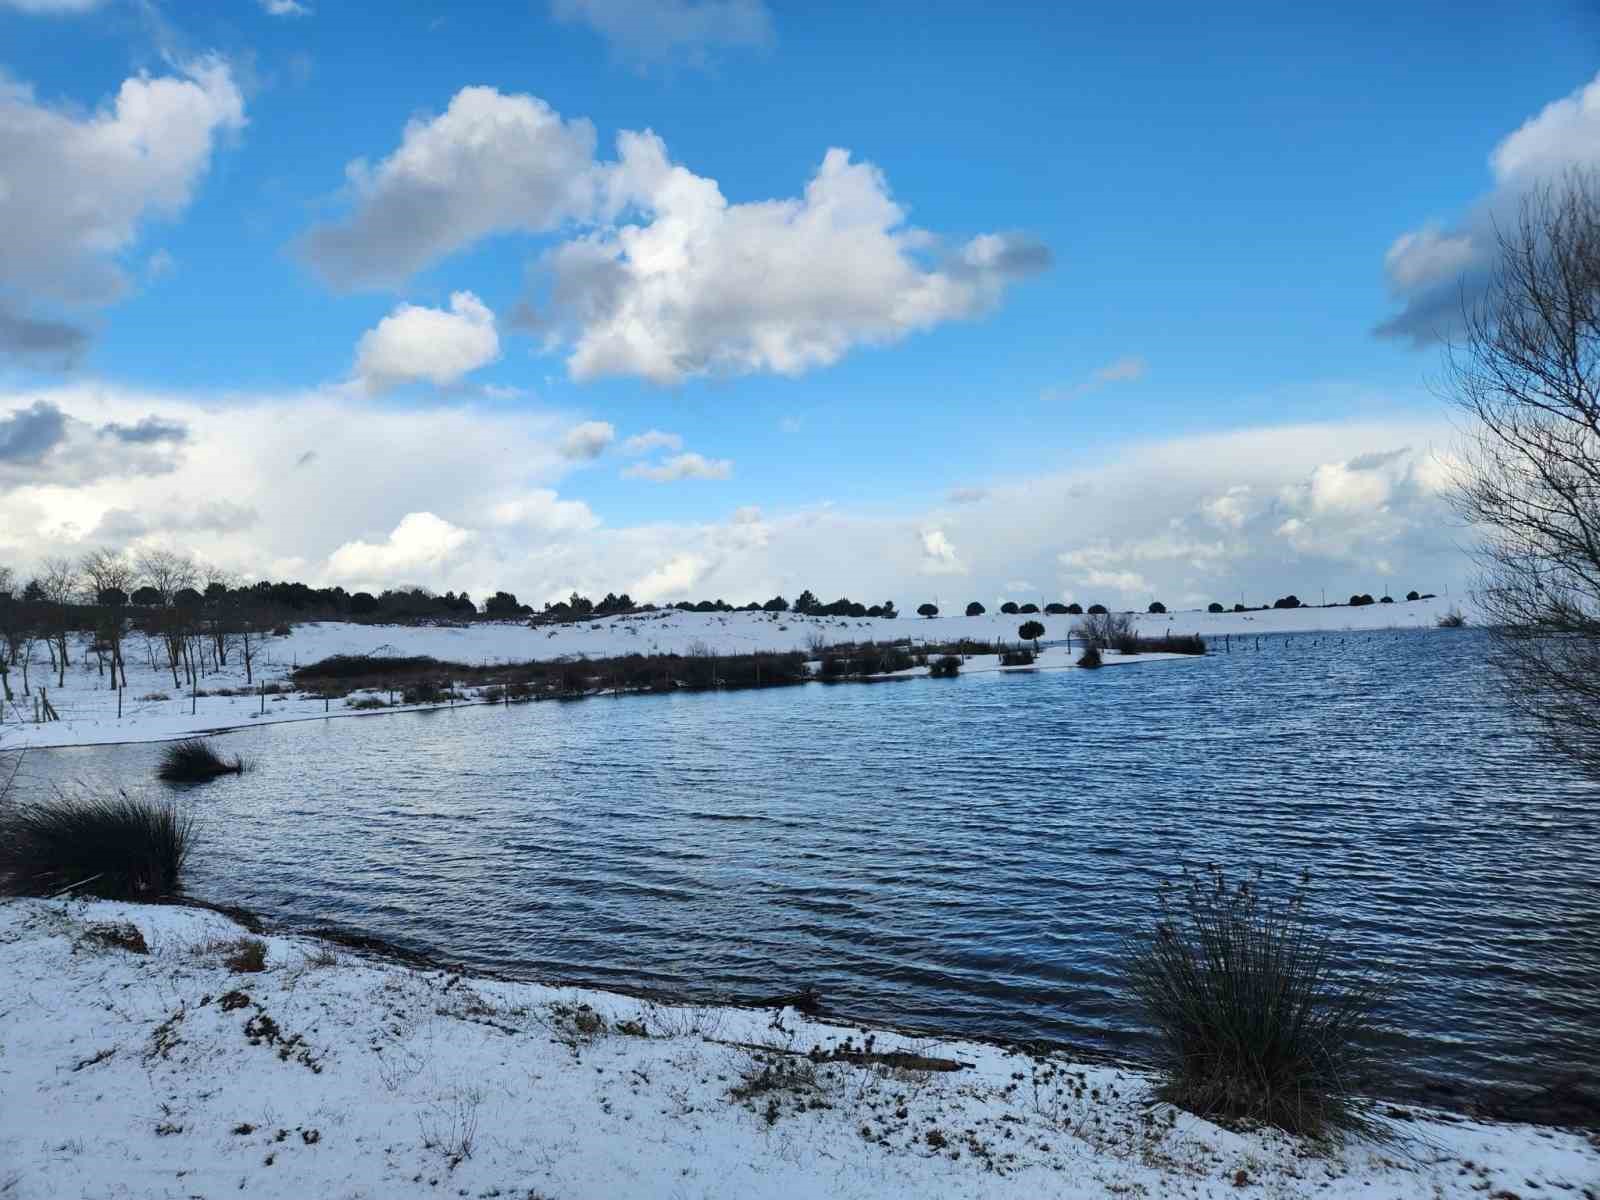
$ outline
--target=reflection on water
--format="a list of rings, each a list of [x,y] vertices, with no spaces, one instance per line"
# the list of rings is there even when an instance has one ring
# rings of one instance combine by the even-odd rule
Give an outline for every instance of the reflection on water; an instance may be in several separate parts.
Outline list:
[[[1157,880],[1208,862],[1313,874],[1313,908],[1358,955],[1397,974],[1393,1058],[1419,1077],[1526,1082],[1596,1060],[1599,1042],[1600,790],[1541,753],[1500,706],[1481,633],[1273,637],[1262,651],[1091,672],[1066,672],[534,705],[265,727],[227,737],[258,769],[196,790],[205,840],[191,867],[191,891],[299,924],[332,920],[475,965],[567,980],[655,987],[704,996],[763,996],[813,983],[837,1012],[947,1031],[1057,1039],[1137,1051],[1141,1037],[1116,983],[1118,937],[1150,913]],[[151,778],[153,746],[33,753],[31,780]]]

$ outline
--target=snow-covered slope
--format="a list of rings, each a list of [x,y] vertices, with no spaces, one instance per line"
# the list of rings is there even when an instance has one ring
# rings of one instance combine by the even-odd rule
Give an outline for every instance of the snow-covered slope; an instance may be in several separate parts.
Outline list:
[[[453,1196],[557,1200],[843,1200],[1166,1197],[1478,1200],[1479,1196],[1594,1196],[1600,1149],[1577,1134],[1390,1109],[1396,1142],[1323,1150],[1277,1133],[1232,1133],[1153,1101],[1149,1079],[1135,1072],[998,1048],[832,1026],[783,1008],[760,1011],[664,1006],[610,994],[479,979],[363,958],[302,938],[266,937],[266,970],[240,973],[224,963],[242,929],[212,912],[121,904],[23,900],[0,905],[0,1195],[12,1200],[242,1196],[352,1200]],[[131,924],[150,953],[106,945],[93,926]],[[860,1050],[907,1057],[860,1061]]]
[[[918,644],[971,640],[1016,642],[1021,623],[1035,618],[1045,626],[1045,641],[1065,638],[1077,617],[986,614],[976,617],[858,619],[751,613],[691,613],[665,611],[542,627],[519,622],[478,621],[458,626],[405,626],[326,622],[295,625],[288,636],[267,639],[255,667],[256,682],[280,682],[295,668],[335,655],[428,656],[447,662],[480,665],[581,656],[686,653],[703,648],[721,655],[814,649],[817,645],[910,638]],[[12,670],[12,689],[19,695],[0,721],[0,745],[41,747],[156,740],[203,731],[351,713],[342,703],[294,694],[221,696],[214,693],[243,687],[245,674],[239,662],[203,678],[200,689],[212,694],[193,698],[174,685],[160,647],[133,636],[126,644],[129,684],[120,702],[84,645],[77,646],[63,686],[58,686],[39,647],[29,673],[32,686],[45,688],[61,721],[34,724],[32,699],[21,696],[21,670]],[[1434,600],[1386,605],[1211,614],[1196,611],[1137,617],[1142,634],[1195,633],[1208,637],[1390,628],[1433,629],[1448,603]],[[1064,646],[1048,650],[1040,665],[1047,668],[1070,665]],[[997,665],[980,659],[963,668],[969,672]]]

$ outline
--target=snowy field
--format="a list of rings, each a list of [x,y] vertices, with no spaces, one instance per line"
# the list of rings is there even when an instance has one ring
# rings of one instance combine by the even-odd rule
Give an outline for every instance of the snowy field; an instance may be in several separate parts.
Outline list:
[[[1496,1197],[1600,1198],[1600,1144],[1592,1136],[1384,1106],[1395,1141],[1327,1150],[1274,1132],[1229,1132],[1152,1100],[1150,1081],[1139,1073],[970,1043],[932,1041],[819,1023],[789,1009],[745,1010],[662,1006],[617,995],[480,979],[399,965],[310,940],[267,936],[265,970],[247,973],[224,964],[243,930],[211,911],[102,902],[10,900],[0,910],[0,1197],[51,1200],[65,1196],[359,1198],[450,1196],[558,1200],[805,1200],[809,1198],[1308,1197],[1402,1200]],[[149,953],[105,943],[95,930],[113,922],[133,925]]]
[[[686,653],[703,647],[721,655],[814,649],[817,645],[910,638],[918,644],[967,640],[1015,642],[1021,623],[1034,618],[1046,626],[1045,641],[1065,638],[1076,618],[1069,616],[1009,616],[993,612],[977,617],[858,619],[751,613],[689,613],[668,611],[535,628],[521,622],[480,622],[459,626],[400,626],[329,622],[295,625],[289,636],[266,639],[255,667],[255,682],[280,683],[294,668],[334,655],[425,656],[475,666],[579,656],[597,658],[628,654]],[[83,643],[75,648],[64,686],[57,687],[41,645],[29,670],[32,687],[44,686],[61,721],[34,723],[31,701],[21,695],[21,670],[12,668],[13,699],[0,723],[0,745],[44,747],[160,740],[263,723],[357,714],[343,702],[295,694],[192,697],[174,686],[161,649],[134,635],[125,644],[129,683],[119,702]],[[1305,632],[1347,633],[1392,628],[1432,629],[1450,604],[1443,598],[1409,603],[1218,614],[1187,612],[1137,617],[1141,635],[1197,633],[1209,639]],[[236,662],[201,679],[200,691],[243,688],[244,668]],[[1073,659],[1064,645],[1046,648],[1037,666],[1046,669],[1069,667]],[[997,660],[976,658],[964,666],[964,672],[998,669]],[[1171,656],[1108,657],[1107,665],[1123,665]]]

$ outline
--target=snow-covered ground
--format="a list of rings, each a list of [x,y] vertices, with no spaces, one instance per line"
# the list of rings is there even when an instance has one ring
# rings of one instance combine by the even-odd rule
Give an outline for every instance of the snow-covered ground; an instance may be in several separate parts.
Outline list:
[[[0,907],[0,1197],[31,1200],[72,1196],[366,1198],[449,1196],[559,1200],[888,1198],[1317,1197],[1371,1200],[1558,1196],[1582,1200],[1600,1197],[1600,1143],[1581,1134],[1525,1126],[1485,1124],[1421,1110],[1384,1107],[1396,1141],[1328,1150],[1273,1132],[1229,1132],[1152,1100],[1150,1080],[1137,1072],[963,1042],[940,1042],[830,1025],[786,1009],[748,1010],[666,1006],[611,994],[482,979],[394,964],[307,939],[267,936],[265,971],[231,970],[224,961],[243,930],[215,912],[103,902],[15,900]],[[104,943],[94,929],[119,922],[136,927],[148,954]]]
[[[329,622],[296,625],[288,636],[266,639],[255,667],[256,682],[280,683],[295,668],[333,655],[430,656],[442,661],[479,665],[580,656],[686,653],[703,647],[722,655],[814,649],[816,645],[912,638],[918,645],[963,639],[1016,642],[1021,623],[1036,618],[1046,627],[1045,640],[1065,638],[1076,618],[1069,616],[1011,616],[991,612],[978,617],[859,619],[752,613],[689,613],[665,611],[535,628],[523,622],[476,622],[460,626],[400,626]],[[31,700],[21,695],[21,672],[13,668],[11,682],[16,698],[0,723],[0,745],[44,747],[159,740],[254,724],[356,714],[346,703],[296,694],[192,697],[174,686],[161,649],[135,635],[125,645],[129,681],[118,718],[118,699],[81,643],[74,652],[64,686],[57,686],[40,646],[30,669],[30,683],[45,687],[61,721],[34,724]],[[1433,627],[1450,604],[1443,598],[1409,603],[1216,614],[1192,612],[1138,616],[1139,631],[1146,635],[1198,633],[1206,637]],[[228,668],[205,676],[199,688],[210,693],[244,686],[244,671],[236,656]],[[1071,665],[1066,646],[1047,647],[1039,665],[1045,669]],[[962,669],[969,672],[999,667],[993,658],[972,660]],[[1108,655],[1108,665],[1152,660],[1154,655],[1128,659]]]

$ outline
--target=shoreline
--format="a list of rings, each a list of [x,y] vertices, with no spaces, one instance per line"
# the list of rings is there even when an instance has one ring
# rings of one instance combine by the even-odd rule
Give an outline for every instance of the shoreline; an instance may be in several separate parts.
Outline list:
[[[244,928],[212,909],[106,901],[17,899],[0,903],[0,970],[16,985],[0,1026],[0,1187],[19,1200],[74,1194],[247,1194],[273,1196],[535,1195],[547,1200],[654,1195],[740,1198],[1151,1196],[1229,1197],[1258,1186],[1268,1195],[1401,1199],[1557,1192],[1582,1198],[1600,1177],[1600,1138],[1546,1128],[1472,1120],[1430,1108],[1383,1104],[1378,1117],[1394,1141],[1318,1146],[1272,1131],[1228,1131],[1153,1100],[1148,1074],[965,1039],[923,1037],[807,1016],[793,1008],[677,1004],[396,963],[300,936],[263,934],[264,971],[234,970],[223,960]],[[131,924],[148,954],[105,944],[95,926]]]
[[[478,685],[456,701],[410,704],[399,703],[378,708],[354,708],[344,705],[340,709],[279,715],[251,713],[251,719],[155,732],[147,736],[108,740],[66,741],[18,740],[3,747],[9,751],[84,749],[159,743],[227,734],[260,727],[356,717],[374,717],[460,708],[500,706],[517,707],[532,703],[581,701],[594,699],[749,691],[818,684],[831,686],[932,678],[927,667],[914,667],[903,671],[833,678],[814,677],[793,682],[766,684],[758,686],[680,687],[664,691],[656,689],[602,689],[570,695],[542,696],[509,701],[482,698],[481,693],[495,685]],[[1038,673],[1081,669],[1067,652],[1068,661],[1044,661],[1044,657],[1061,646],[1044,646],[1035,664],[1017,666],[964,664],[960,674]],[[1149,662],[1197,659],[1205,656],[1157,652],[1108,656],[1102,667],[1141,665]],[[276,695],[287,702],[317,703],[324,697],[304,691]],[[49,732],[54,725],[74,725],[70,720],[41,725],[7,724],[0,732],[15,728]],[[998,658],[991,654],[975,658]]]

